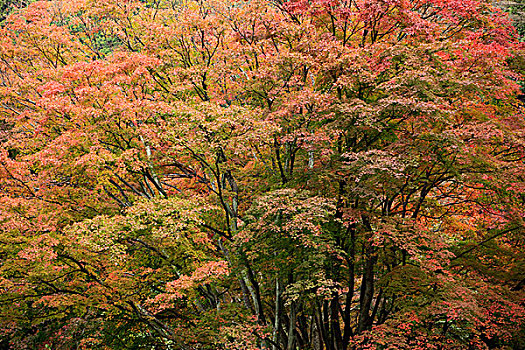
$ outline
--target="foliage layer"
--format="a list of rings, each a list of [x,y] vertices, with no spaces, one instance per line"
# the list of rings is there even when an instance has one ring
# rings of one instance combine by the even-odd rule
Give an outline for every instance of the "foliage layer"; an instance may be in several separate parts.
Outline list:
[[[254,0],[250,1],[194,0],[56,0],[35,2],[8,15],[0,32],[1,117],[0,182],[0,325],[4,347],[16,349],[54,348],[161,349],[523,349],[525,268],[523,250],[525,121],[517,99],[520,76],[511,69],[523,50],[506,16],[484,0]]]

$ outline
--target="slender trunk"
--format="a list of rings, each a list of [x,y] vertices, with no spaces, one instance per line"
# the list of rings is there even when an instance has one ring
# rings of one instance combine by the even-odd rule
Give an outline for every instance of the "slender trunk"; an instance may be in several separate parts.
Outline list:
[[[281,303],[281,293],[279,280],[280,279],[276,278],[276,285],[275,292],[276,296],[275,301],[275,309],[274,328],[272,338],[274,345],[272,345],[272,350],[277,350],[277,348],[276,344],[279,344],[279,331],[280,325]]]
[[[353,224],[348,226],[347,235],[350,234],[350,240],[349,259],[347,260],[349,268],[348,285],[348,292],[346,298],[346,302],[343,319],[344,323],[343,340],[343,349],[347,349],[351,336],[353,335],[352,328],[350,323],[351,317],[350,313],[352,305],[352,300],[354,295],[355,281],[355,238],[356,240],[355,224]]]
[[[360,296],[360,305],[358,327],[357,332],[360,333],[367,329],[371,326],[370,321],[370,310],[373,296],[374,292],[374,266],[377,258],[374,255],[374,247],[368,247],[366,255],[366,262],[362,280]]]
[[[289,324],[288,335],[287,346],[287,350],[292,350],[294,349],[295,337],[295,332],[296,312],[296,307],[295,302],[292,302],[290,306],[290,315]]]
[[[380,305],[382,301],[383,290],[384,289],[380,288],[374,306],[371,317],[370,318],[370,326],[373,324],[375,317],[376,316]]]
[[[339,318],[339,296],[336,292],[333,298],[332,298],[330,307],[331,309],[331,332],[333,335],[334,341],[333,339],[334,348],[337,350],[342,350],[343,345],[343,341],[340,327]]]
[[[320,346],[321,350],[323,348],[323,344],[325,344],[328,349],[327,340],[327,333],[324,327],[322,320],[322,308],[321,304],[317,300],[314,312],[314,316],[317,330],[319,337],[320,342]]]
[[[280,153],[280,145],[277,140],[277,137],[275,137],[274,140],[275,156],[276,160],[279,170],[281,177],[281,181],[283,185],[286,184],[287,180],[283,166]]]
[[[262,305],[259,285],[255,278],[255,277],[251,268],[246,260],[246,269],[248,281],[247,285],[252,295],[256,312],[257,317],[260,324],[266,324],[266,321]]]
[[[325,331],[326,335],[325,339],[326,345],[327,350],[334,350],[333,341],[333,332],[330,331],[330,312],[329,301],[325,300],[323,302],[323,327]]]

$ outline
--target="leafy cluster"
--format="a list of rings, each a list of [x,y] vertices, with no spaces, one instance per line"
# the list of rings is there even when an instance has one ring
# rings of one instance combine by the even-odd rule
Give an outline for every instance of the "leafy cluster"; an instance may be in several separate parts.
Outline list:
[[[525,347],[525,254],[523,250],[525,227],[525,119],[519,99],[523,48],[509,18],[486,0],[261,0],[241,1],[207,0],[52,0],[29,2],[4,15],[0,41],[0,347],[11,349],[329,349],[520,349]]]

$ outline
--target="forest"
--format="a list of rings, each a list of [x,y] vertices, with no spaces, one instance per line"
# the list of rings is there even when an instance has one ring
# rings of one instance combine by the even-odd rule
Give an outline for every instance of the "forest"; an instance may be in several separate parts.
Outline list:
[[[1,0],[0,5],[0,350],[139,349],[192,350],[426,350],[525,349],[525,39],[524,1],[494,3],[489,0]]]

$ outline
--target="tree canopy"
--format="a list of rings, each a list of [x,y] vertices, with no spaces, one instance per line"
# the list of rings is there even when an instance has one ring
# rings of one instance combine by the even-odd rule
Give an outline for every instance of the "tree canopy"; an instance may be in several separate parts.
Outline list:
[[[8,13],[0,29],[0,338],[5,349],[329,349],[521,349],[525,347],[525,181],[525,117],[519,100],[523,47],[509,17],[486,0],[69,0],[25,2]]]

